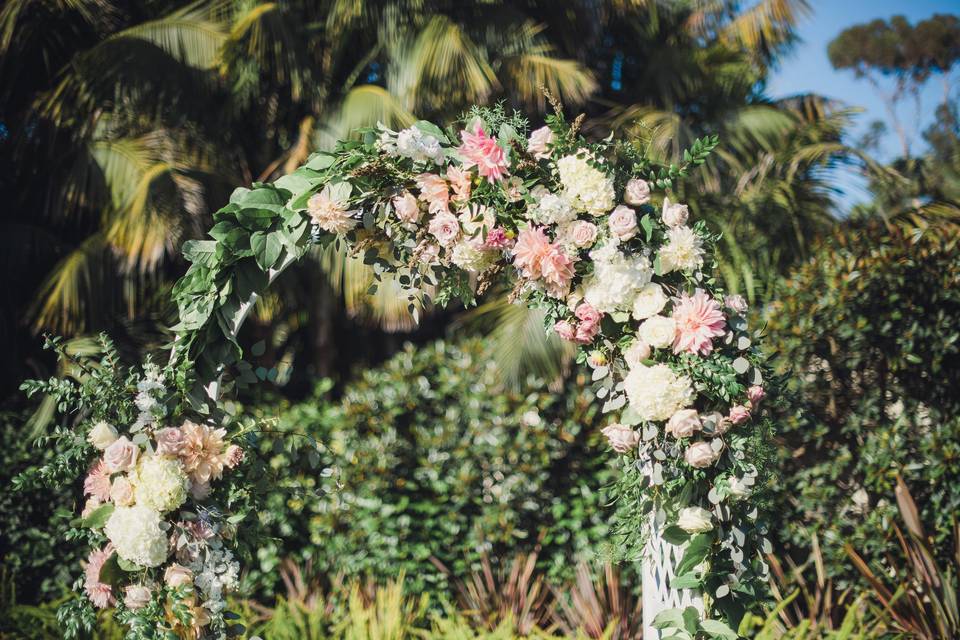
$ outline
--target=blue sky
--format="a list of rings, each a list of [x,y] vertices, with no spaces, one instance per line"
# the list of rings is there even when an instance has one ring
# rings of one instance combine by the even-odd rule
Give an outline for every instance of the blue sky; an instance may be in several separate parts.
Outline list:
[[[830,64],[826,52],[828,43],[848,26],[900,14],[906,16],[913,24],[936,13],[960,13],[960,3],[956,0],[913,0],[909,2],[886,0],[811,0],[812,13],[801,21],[798,31],[802,40],[774,74],[767,87],[767,94],[773,98],[811,92],[839,100],[849,105],[861,107],[866,110],[857,116],[851,137],[858,137],[872,120],[888,120],[883,102],[866,80],[857,80],[852,72],[835,71]],[[941,100],[942,86],[939,78],[933,78],[924,89],[920,131],[930,124],[936,104]],[[856,175],[846,173],[838,177],[838,185],[846,193],[841,199],[841,207],[845,208],[854,202],[866,199],[863,183]],[[889,131],[881,147],[882,160],[898,155],[900,146],[892,127],[888,126]],[[898,113],[904,123],[914,123],[914,111],[912,103],[902,105]],[[919,131],[914,130],[912,150],[916,152],[923,146]]]

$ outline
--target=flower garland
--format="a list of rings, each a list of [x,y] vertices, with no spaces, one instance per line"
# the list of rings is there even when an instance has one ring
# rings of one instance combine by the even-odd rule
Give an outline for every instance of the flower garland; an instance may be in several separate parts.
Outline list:
[[[714,237],[701,221],[691,225],[689,208],[666,193],[690,168],[702,163],[718,140],[700,139],[685,153],[683,165],[656,166],[637,145],[624,141],[587,142],[557,108],[545,126],[528,134],[526,121],[499,108],[475,108],[462,118],[463,128],[446,131],[422,121],[397,132],[382,126],[358,132],[361,139],[341,142],[334,151],[314,154],[303,167],[273,183],[238,190],[216,217],[210,240],[188,242],[183,252],[194,264],[173,292],[180,310],[175,364],[196,370],[200,382],[242,383],[252,377],[234,337],[254,296],[313,243],[343,242],[381,274],[391,272],[409,291],[411,313],[425,303],[472,302],[478,292],[502,282],[513,301],[545,310],[547,330],[579,346],[579,361],[590,367],[596,395],[612,418],[602,432],[622,462],[622,481],[613,489],[620,520],[621,546],[641,553],[650,525],[671,543],[688,545],[670,587],[699,590],[706,597],[703,620],[671,610],[657,620],[676,637],[733,637],[743,613],[759,597],[765,574],[766,531],[749,496],[761,484],[759,454],[767,427],[761,416],[764,364],[746,323],[744,298],[725,294],[711,275]],[[201,418],[168,425],[157,412],[157,394],[165,383],[148,372],[135,401],[141,412],[128,436],[101,422],[89,429],[90,442],[104,453],[83,484],[90,497],[84,520],[102,527],[106,543],[90,555],[85,590],[96,607],[117,604],[131,611],[153,602],[157,628],[176,627],[157,593],[187,587],[178,610],[196,637],[225,637],[221,595],[236,583],[237,565],[221,539],[230,537],[196,511],[185,521],[182,512],[189,495],[200,506],[212,486],[242,459],[242,451]],[[212,400],[181,384],[181,399],[198,411],[211,411]],[[113,562],[137,577],[121,586],[104,581]]]

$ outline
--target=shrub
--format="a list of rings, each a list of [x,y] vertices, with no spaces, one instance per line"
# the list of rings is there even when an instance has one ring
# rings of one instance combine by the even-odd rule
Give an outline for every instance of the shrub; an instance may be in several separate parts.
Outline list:
[[[610,510],[601,498],[602,487],[612,480],[612,471],[601,455],[605,446],[597,438],[599,415],[593,399],[574,380],[560,393],[552,392],[544,380],[529,379],[521,391],[504,390],[480,340],[468,340],[457,346],[442,342],[416,349],[408,346],[379,369],[369,370],[347,387],[341,401],[333,406],[325,399],[326,386],[321,385],[313,400],[275,410],[279,432],[304,432],[321,444],[316,448],[308,438],[288,438],[285,450],[264,449],[273,467],[293,476],[292,486],[277,490],[264,517],[278,539],[263,549],[261,570],[268,573],[284,556],[311,562],[320,573],[365,574],[383,580],[405,571],[410,591],[446,590],[446,578],[430,559],[435,559],[459,577],[478,567],[482,551],[504,557],[515,551],[532,549],[542,532],[541,568],[551,577],[570,576],[577,557],[591,557],[603,542]],[[328,491],[334,483],[323,479],[334,471],[340,490]]]
[[[841,547],[846,541],[875,559],[892,543],[876,533],[890,531],[888,524],[896,509],[890,500],[900,471],[922,506],[923,516],[942,542],[950,533],[950,516],[960,508],[960,348],[960,253],[956,252],[957,235],[932,229],[919,237],[868,226],[832,240],[782,288],[780,299],[768,310],[771,347],[779,351],[780,373],[785,375],[789,405],[781,417],[783,482],[779,486],[779,506],[786,542],[802,547],[814,532],[823,540],[829,570],[851,572]]]

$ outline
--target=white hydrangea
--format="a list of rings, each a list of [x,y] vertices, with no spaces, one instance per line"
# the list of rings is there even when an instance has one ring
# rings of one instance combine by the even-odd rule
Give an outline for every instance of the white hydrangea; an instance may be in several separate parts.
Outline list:
[[[597,217],[611,210],[615,203],[614,181],[604,173],[590,165],[585,157],[570,155],[562,158],[557,162],[557,169],[559,174],[560,182],[564,188],[564,195],[578,211],[585,211]]]
[[[624,381],[624,387],[631,407],[637,414],[641,420],[654,421],[666,421],[677,411],[688,406],[693,399],[692,381],[685,376],[679,376],[666,364],[656,364],[651,366],[638,366],[632,368]]]
[[[641,255],[628,256],[617,250],[615,245],[608,245],[589,254],[594,263],[594,272],[584,283],[584,299],[596,309],[604,313],[613,313],[619,311],[629,311],[637,293],[650,282],[653,273],[649,259]]]
[[[144,505],[136,505],[131,507],[116,507],[105,525],[104,532],[116,550],[119,558],[143,567],[154,567],[164,563],[168,554],[168,545],[167,536],[163,528],[160,513]]]
[[[638,320],[644,320],[660,313],[663,309],[668,301],[668,299],[661,286],[651,282],[638,291],[633,304],[633,317]]]
[[[669,346],[673,343],[676,331],[676,323],[672,318],[663,316],[656,315],[649,318],[642,322],[638,329],[637,336],[645,343],[655,348],[665,348]]]
[[[450,254],[450,258],[451,262],[466,271],[473,272],[481,272],[495,262],[498,253],[492,251],[484,250],[478,246],[478,243],[474,241],[461,241],[455,244]]]
[[[444,152],[437,138],[422,131],[416,125],[398,132],[396,140],[396,148],[398,154],[412,159],[418,162],[424,162],[429,160],[437,164],[442,164],[444,160]]]
[[[540,195],[535,206],[528,208],[528,216],[530,220],[538,224],[551,225],[559,225],[571,222],[576,219],[576,213],[569,199],[562,194],[557,194],[547,191]]]
[[[684,271],[690,271],[702,267],[704,252],[702,245],[702,240],[691,228],[684,226],[679,226],[667,230],[666,234],[668,242],[660,248],[659,255],[662,272],[666,273],[677,270]]]
[[[136,468],[130,475],[130,481],[134,488],[134,497],[136,504],[143,505],[162,513],[174,510],[181,505],[186,499],[189,488],[189,480],[179,460],[158,456],[144,456]]]

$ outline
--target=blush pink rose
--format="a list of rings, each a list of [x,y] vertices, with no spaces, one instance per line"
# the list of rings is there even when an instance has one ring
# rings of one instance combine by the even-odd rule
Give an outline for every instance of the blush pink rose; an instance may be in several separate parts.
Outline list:
[[[724,304],[726,307],[739,314],[743,314],[747,311],[748,307],[747,303],[743,296],[737,294],[724,296]]]
[[[608,219],[608,225],[612,234],[621,240],[628,240],[637,234],[637,222],[634,210],[623,205],[619,205],[613,210]]]
[[[575,340],[575,328],[568,320],[561,320],[556,322],[553,328],[556,333],[563,339],[571,342]]]
[[[409,192],[405,191],[402,195],[393,198],[392,203],[398,219],[403,222],[409,224],[416,223],[420,216],[420,211],[419,202],[415,196]]]
[[[749,420],[751,416],[751,412],[746,406],[740,405],[731,407],[728,418],[733,425],[739,425]]]
[[[685,461],[691,466],[697,468],[705,468],[713,465],[719,457],[718,453],[714,451],[710,443],[706,442],[697,442],[688,447],[684,455]]]
[[[747,389],[747,395],[752,407],[756,408],[765,396],[765,392],[762,386],[758,385],[753,385]]]
[[[627,453],[637,447],[640,441],[640,433],[624,425],[615,423],[604,428],[601,432],[607,439],[608,443],[615,452],[622,454]]]
[[[141,609],[151,602],[152,596],[152,592],[148,587],[141,585],[127,585],[124,589],[124,605],[129,609],[133,611]]]
[[[671,203],[669,198],[665,198],[662,213],[662,221],[667,227],[674,228],[682,226],[687,222],[689,214],[687,205],[676,203]]]
[[[579,220],[572,224],[568,233],[569,240],[578,248],[588,248],[592,246],[596,240],[598,232],[596,225],[588,221],[583,220]]]
[[[416,176],[416,183],[421,193],[422,198],[427,202],[429,212],[434,214],[449,213],[449,199],[450,195],[447,183],[443,178],[437,175],[429,173],[423,173]]]
[[[672,316],[676,327],[673,349],[674,353],[688,352],[696,354],[709,355],[713,349],[712,339],[724,335],[725,319],[718,303],[710,297],[701,289],[697,289],[693,297],[684,293],[674,305]]]
[[[596,325],[602,321],[603,314],[588,303],[582,302],[577,307],[575,311],[575,315],[581,322]]]
[[[628,181],[625,187],[624,200],[628,205],[639,206],[645,204],[650,201],[650,188],[647,182],[640,179],[635,178]]]
[[[455,243],[459,237],[461,231],[459,221],[457,217],[448,211],[444,212],[438,213],[429,221],[428,230],[437,240],[442,246],[449,246]]]
[[[528,140],[527,151],[533,155],[537,159],[541,159],[548,158],[550,154],[548,147],[554,140],[554,135],[552,131],[547,125],[532,132]]]
[[[163,456],[179,456],[185,441],[184,435],[181,429],[177,427],[166,427],[156,431],[155,435],[155,439],[157,443],[157,454]]]
[[[471,129],[460,131],[462,143],[458,151],[463,160],[463,168],[468,169],[475,166],[479,175],[492,182],[502,179],[506,176],[508,167],[505,152],[497,143],[495,139],[486,134],[478,119]]]
[[[166,570],[164,574],[164,582],[170,587],[174,588],[191,585],[193,580],[193,574],[190,569],[177,563],[172,563]]]
[[[690,437],[697,431],[702,429],[700,418],[698,412],[694,409],[684,409],[676,412],[668,421],[666,427],[666,432],[676,438],[683,438]]]
[[[133,443],[125,436],[121,436],[105,450],[103,459],[106,469],[111,473],[126,471],[134,467],[136,464],[139,453],[139,447]]]

